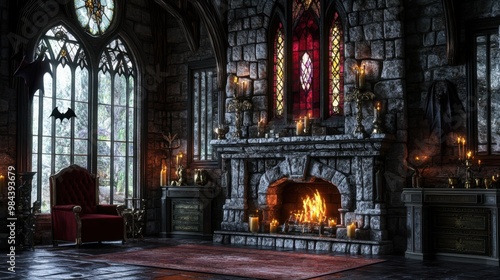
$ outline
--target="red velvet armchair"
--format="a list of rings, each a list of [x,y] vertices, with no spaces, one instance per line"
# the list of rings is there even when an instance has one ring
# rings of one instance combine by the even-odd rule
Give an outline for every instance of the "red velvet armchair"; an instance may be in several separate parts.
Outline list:
[[[87,170],[77,165],[72,165],[61,170],[50,177],[51,212],[52,220],[52,235],[53,243],[56,247],[59,241],[65,241],[76,242],[77,246],[87,242],[95,242],[119,240],[126,241],[126,234],[123,217],[121,215],[123,209],[123,205],[99,205],[98,200],[99,196],[98,189],[98,178]]]

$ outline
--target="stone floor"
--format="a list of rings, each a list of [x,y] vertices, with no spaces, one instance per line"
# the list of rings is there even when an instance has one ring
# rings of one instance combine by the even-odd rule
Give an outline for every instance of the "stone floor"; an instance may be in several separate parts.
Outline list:
[[[6,256],[4,251],[1,263],[0,279],[115,279],[125,280],[130,279],[165,279],[169,280],[188,279],[219,279],[238,280],[247,278],[172,270],[104,262],[89,260],[88,256],[114,252],[127,251],[190,243],[212,244],[212,241],[201,241],[190,239],[158,239],[153,238],[142,241],[134,241],[123,245],[119,242],[96,244],[85,244],[78,249],[71,245],[62,245],[58,247],[46,246],[38,246],[32,251],[18,251],[16,257],[16,273],[7,272]],[[401,256],[383,256],[387,261],[353,270],[345,271],[313,279],[316,280],[339,279],[479,279],[483,280],[490,279],[500,279],[500,267],[462,263],[435,261],[423,261],[408,260]]]

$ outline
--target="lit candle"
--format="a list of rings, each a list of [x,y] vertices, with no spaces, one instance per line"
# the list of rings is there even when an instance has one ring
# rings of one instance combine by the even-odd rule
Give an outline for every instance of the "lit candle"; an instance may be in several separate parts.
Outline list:
[[[479,168],[481,165],[481,161],[482,160],[478,159],[478,164]]]
[[[307,128],[309,127],[310,121],[310,113],[308,116],[307,113],[304,117],[304,127]]]
[[[351,239],[355,238],[355,234],[356,226],[353,222],[352,224],[347,226],[347,236],[350,240]]]
[[[296,125],[296,135],[302,135],[304,128],[303,124],[301,119],[300,118]]]
[[[462,137],[461,141],[462,143],[462,157],[465,157],[465,146],[466,142],[465,137]]]
[[[469,151],[467,153],[467,158],[469,161],[472,157],[472,153],[473,152]]]
[[[358,86],[359,88],[363,88],[365,83],[365,67],[363,64],[363,67],[359,69],[360,73],[359,72]]]
[[[255,233],[257,233],[259,229],[259,217],[257,216],[250,216],[249,219],[249,228],[250,232]]]
[[[167,168],[164,160],[162,160],[161,172],[160,177],[160,186],[164,186],[167,185]]]
[[[183,155],[181,151],[176,157],[176,162],[177,166],[179,166],[181,162],[182,165],[182,159]]]
[[[328,222],[328,226],[332,228],[335,227],[336,227],[336,220],[334,218],[330,218]]]
[[[374,113],[374,119],[377,120],[378,120],[380,115],[381,109],[381,103],[382,102],[378,101],[375,103],[374,110],[375,108]]]
[[[4,175],[0,175],[0,193],[3,193],[3,189],[5,188],[5,179]]]
[[[274,218],[270,224],[270,233],[277,233],[278,221],[275,219]]]
[[[262,129],[265,125],[264,121],[262,118],[260,121],[259,119],[258,125],[258,129]]]
[[[462,157],[461,152],[461,138],[460,135],[457,139],[458,147],[458,157],[460,161]]]

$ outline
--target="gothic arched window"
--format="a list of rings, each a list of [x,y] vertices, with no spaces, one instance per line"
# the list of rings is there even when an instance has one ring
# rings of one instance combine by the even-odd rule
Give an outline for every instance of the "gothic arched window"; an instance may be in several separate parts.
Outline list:
[[[37,45],[37,56],[43,55],[50,64],[52,74],[45,73],[42,89],[36,92],[33,101],[32,138],[32,170],[37,172],[33,182],[32,200],[41,202],[42,212],[50,211],[49,176],[72,164],[77,164],[90,170],[100,176],[100,203],[125,203],[125,198],[138,195],[137,173],[138,167],[138,108],[136,94],[136,68],[126,47],[121,38],[112,39],[96,57],[91,57],[84,49],[80,39],[61,24],[49,29],[40,39]],[[49,117],[56,107],[62,113],[73,110],[77,116],[69,119]]]

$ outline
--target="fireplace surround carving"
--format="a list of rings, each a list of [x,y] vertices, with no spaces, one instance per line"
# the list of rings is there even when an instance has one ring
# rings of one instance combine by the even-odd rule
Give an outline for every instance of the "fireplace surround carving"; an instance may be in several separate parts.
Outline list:
[[[326,246],[328,250],[340,251],[345,250],[346,246],[336,247],[336,244],[365,244],[362,253],[373,254],[389,253],[392,249],[388,240],[385,215],[383,167],[385,163],[385,154],[394,140],[390,135],[379,134],[365,139],[354,138],[349,135],[305,136],[274,138],[262,138],[215,140],[211,142],[222,161],[222,187],[226,189],[226,198],[223,208],[223,220],[221,224],[221,231],[215,233],[213,241],[230,242],[254,237],[241,238],[248,233],[248,214],[256,210],[261,213],[261,231],[256,235],[267,236],[270,222],[276,217],[281,198],[278,189],[282,182],[294,182],[305,183],[309,181],[321,180],[335,186],[340,194],[339,225],[336,237],[330,246]],[[356,221],[360,233],[355,240],[347,240],[345,225]],[[287,236],[278,235],[279,239]]]

